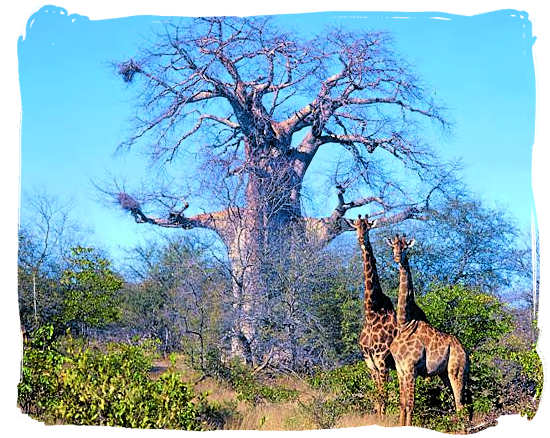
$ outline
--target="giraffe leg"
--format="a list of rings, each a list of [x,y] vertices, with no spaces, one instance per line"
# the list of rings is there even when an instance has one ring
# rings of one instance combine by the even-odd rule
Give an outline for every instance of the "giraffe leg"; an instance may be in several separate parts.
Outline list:
[[[405,400],[405,426],[412,426],[412,414],[414,407],[415,385],[415,376],[413,372],[411,372],[405,376],[404,381],[406,389],[404,396]]]
[[[450,351],[450,355],[448,363],[448,375],[453,393],[457,413],[463,408],[462,399],[463,392],[466,374],[467,361],[467,357],[461,345],[452,345]]]
[[[450,373],[448,369],[447,372],[439,375],[444,385],[452,391],[454,398],[454,391],[453,386],[451,383]],[[456,401],[455,404],[456,406]]]
[[[381,411],[380,413],[381,419],[385,414],[385,410],[387,397],[386,384],[388,380],[388,373],[387,369],[384,369],[380,374],[380,384],[379,395],[381,398],[381,403],[380,407]]]
[[[464,381],[464,368],[457,365],[448,369],[448,377],[453,393],[457,414],[463,407],[462,400],[462,396]]]
[[[406,393],[407,389],[405,380],[405,376],[398,371],[399,392],[400,396],[400,407],[399,426],[405,426],[406,420]]]
[[[404,371],[397,369],[397,377],[399,381],[399,426],[407,426],[407,397],[409,384],[409,380],[407,372],[402,372]]]
[[[386,392],[386,388],[385,384],[387,380],[388,376],[388,371],[384,369],[378,371],[375,376],[375,381],[377,389],[377,399],[375,409],[376,413],[381,420],[385,413]]]
[[[386,384],[388,377],[388,371],[386,365],[386,357],[382,355],[380,356],[375,356],[373,360],[377,371],[375,375],[375,381],[377,392],[377,401],[376,412],[381,420],[385,413],[386,393]]]

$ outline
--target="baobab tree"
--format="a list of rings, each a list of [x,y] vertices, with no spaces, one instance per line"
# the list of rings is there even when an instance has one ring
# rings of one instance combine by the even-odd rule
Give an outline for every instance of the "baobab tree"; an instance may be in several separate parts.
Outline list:
[[[193,183],[202,177],[199,199],[209,199],[210,207],[202,213],[187,215],[191,197],[189,193],[177,193],[175,185],[167,185],[150,197],[160,209],[145,208],[144,199],[121,190],[117,195],[120,205],[131,213],[137,222],[172,228],[213,230],[225,245],[231,266],[235,312],[232,334],[232,353],[254,363],[261,354],[254,340],[263,297],[269,293],[269,260],[284,258],[294,239],[305,237],[317,245],[325,245],[341,233],[351,229],[345,219],[346,212],[357,207],[366,208],[378,227],[408,219],[425,217],[431,206],[429,201],[436,189],[442,189],[443,168],[417,134],[425,120],[433,120],[445,127],[445,121],[430,95],[421,85],[407,64],[392,51],[390,35],[379,32],[346,32],[338,29],[306,41],[278,29],[269,18],[210,17],[168,23],[152,45],[135,57],[117,64],[117,69],[124,81],[138,85],[138,113],[133,135],[121,145],[126,148],[144,142],[154,159],[164,167],[176,168]],[[308,217],[303,208],[303,181],[314,158],[329,147],[330,152],[341,149],[345,164],[335,162],[333,180],[337,198],[333,212],[326,217]],[[190,165],[189,156],[195,156],[202,166]],[[410,176],[415,176],[415,195],[411,191]],[[406,185],[400,175],[408,174]]]

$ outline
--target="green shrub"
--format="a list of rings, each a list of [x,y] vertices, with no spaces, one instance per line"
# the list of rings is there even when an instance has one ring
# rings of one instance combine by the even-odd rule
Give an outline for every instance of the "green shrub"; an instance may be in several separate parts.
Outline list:
[[[310,340],[311,344],[322,343],[319,347],[325,352],[328,360],[340,364],[354,362],[361,357],[357,347],[358,339],[362,326],[362,320],[358,317],[362,312],[362,302],[358,298],[359,294],[354,287],[350,285],[345,273],[337,272],[337,276],[328,288],[322,288],[313,295],[313,310],[316,320],[322,329],[315,339]]]
[[[520,369],[520,375],[517,379],[519,385],[526,395],[519,410],[521,414],[531,420],[535,415],[542,392],[543,386],[543,369],[541,360],[536,350],[536,346],[532,345],[530,349],[525,351],[515,351],[510,354],[510,359],[519,365]]]
[[[326,392],[330,392],[336,395],[341,405],[345,407],[347,410],[354,409],[364,412],[373,412],[374,405],[373,402],[376,396],[376,391],[374,383],[370,376],[370,373],[364,361],[361,361],[354,364],[342,366],[329,371],[322,371],[317,373],[310,377],[309,382],[312,387]]]
[[[110,344],[105,353],[96,348],[86,348],[70,337],[62,341],[53,342],[51,338],[53,331],[52,327],[35,332],[29,346],[25,346],[22,380],[19,386],[19,403],[23,411],[46,423],[63,423],[83,425],[102,425],[141,428],[160,428],[200,430],[220,421],[223,416],[216,411],[216,406],[208,404],[205,394],[195,395],[190,385],[182,381],[181,375],[174,372],[163,373],[156,381],[149,376],[155,344],[149,342],[142,344]]]
[[[536,346],[534,344],[529,350],[525,351],[512,352],[511,358],[521,365],[523,375],[531,382],[534,396],[538,401],[542,393],[543,383],[543,369],[541,360],[536,350]]]
[[[95,327],[101,328],[119,319],[120,315],[119,297],[118,293],[123,284],[121,277],[111,270],[109,261],[101,256],[96,249],[90,248],[77,247],[72,249],[68,267],[63,271],[60,282],[63,293],[62,311],[58,318],[63,325],[76,328],[82,332],[86,329]]]
[[[376,388],[364,361],[353,364],[317,373],[309,379],[310,385],[316,389],[333,394],[333,398],[328,400],[314,400],[310,405],[303,407],[314,421],[321,427],[321,423],[328,424],[336,417],[337,412],[341,414],[356,411],[374,414],[374,402],[377,396]],[[416,381],[415,390],[415,409],[413,415],[413,424],[419,426],[447,432],[459,431],[464,430],[467,418],[467,410],[457,417],[455,413],[453,394],[439,377],[427,378],[418,377]],[[385,406],[387,415],[398,415],[400,410],[399,401],[399,387],[396,373],[393,369],[386,384],[386,393]]]
[[[275,403],[284,402],[297,399],[298,391],[293,389],[286,388],[278,385],[267,385],[260,382],[253,374],[249,367],[244,364],[239,360],[231,362],[226,372],[229,383],[238,394],[237,398],[248,402],[254,404],[264,401]]]
[[[312,421],[317,426],[322,429],[329,429],[335,426],[337,422],[347,411],[347,407],[343,406],[338,398],[332,399],[328,399],[316,396],[309,403],[299,403],[303,411]]]
[[[465,430],[468,422],[469,414],[467,408],[456,414],[454,399],[451,389],[438,377],[433,377],[429,378],[417,377],[415,384],[415,407],[413,413],[413,425],[427,428],[443,432],[456,432]]]
[[[456,336],[469,353],[479,349],[489,342],[499,340],[513,329],[513,317],[509,312],[505,304],[495,296],[458,285],[449,286],[443,285],[432,285],[427,294],[417,299],[418,303],[425,313],[428,321],[437,329]]]
[[[53,340],[54,327],[49,325],[40,328],[34,332],[31,338],[24,344],[21,378],[18,388],[18,403],[23,411],[35,417],[48,419],[57,403],[61,388],[59,376],[65,360],[65,356],[57,350]]]
[[[189,385],[182,382],[180,375],[172,372],[161,375],[158,380],[151,380],[148,374],[152,364],[152,359],[146,348],[138,345],[110,344],[106,354],[98,350],[86,349],[74,352],[70,362],[72,366],[67,367],[60,375],[63,386],[63,392],[55,411],[56,415],[65,422],[73,424],[88,424],[145,428],[173,428],[195,430],[201,429],[198,419],[198,413],[192,389]]]

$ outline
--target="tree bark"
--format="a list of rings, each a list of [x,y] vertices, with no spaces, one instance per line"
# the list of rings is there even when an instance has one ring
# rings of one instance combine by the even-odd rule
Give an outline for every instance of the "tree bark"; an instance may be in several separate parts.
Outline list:
[[[269,285],[275,264],[285,263],[285,254],[296,233],[301,233],[305,230],[299,204],[299,197],[294,177],[280,173],[274,174],[272,169],[263,168],[250,177],[247,186],[247,207],[242,209],[229,210],[224,224],[216,229],[226,246],[231,267],[234,320],[231,344],[231,356],[242,357],[251,365],[257,366],[264,354],[257,342],[258,330],[262,318],[267,316],[266,303],[271,292]]]

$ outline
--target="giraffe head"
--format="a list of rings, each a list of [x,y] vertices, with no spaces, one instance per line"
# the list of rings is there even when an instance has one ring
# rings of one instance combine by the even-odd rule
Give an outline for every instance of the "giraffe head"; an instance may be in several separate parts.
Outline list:
[[[358,238],[359,242],[363,242],[367,240],[368,233],[370,229],[374,228],[376,224],[376,221],[369,221],[366,215],[363,219],[361,215],[358,215],[358,218],[354,221],[351,224],[356,231]]]
[[[387,238],[386,239],[387,244],[392,248],[394,261],[399,264],[402,263],[407,253],[407,250],[414,245],[416,239],[407,240],[405,236],[397,235],[391,239]]]

